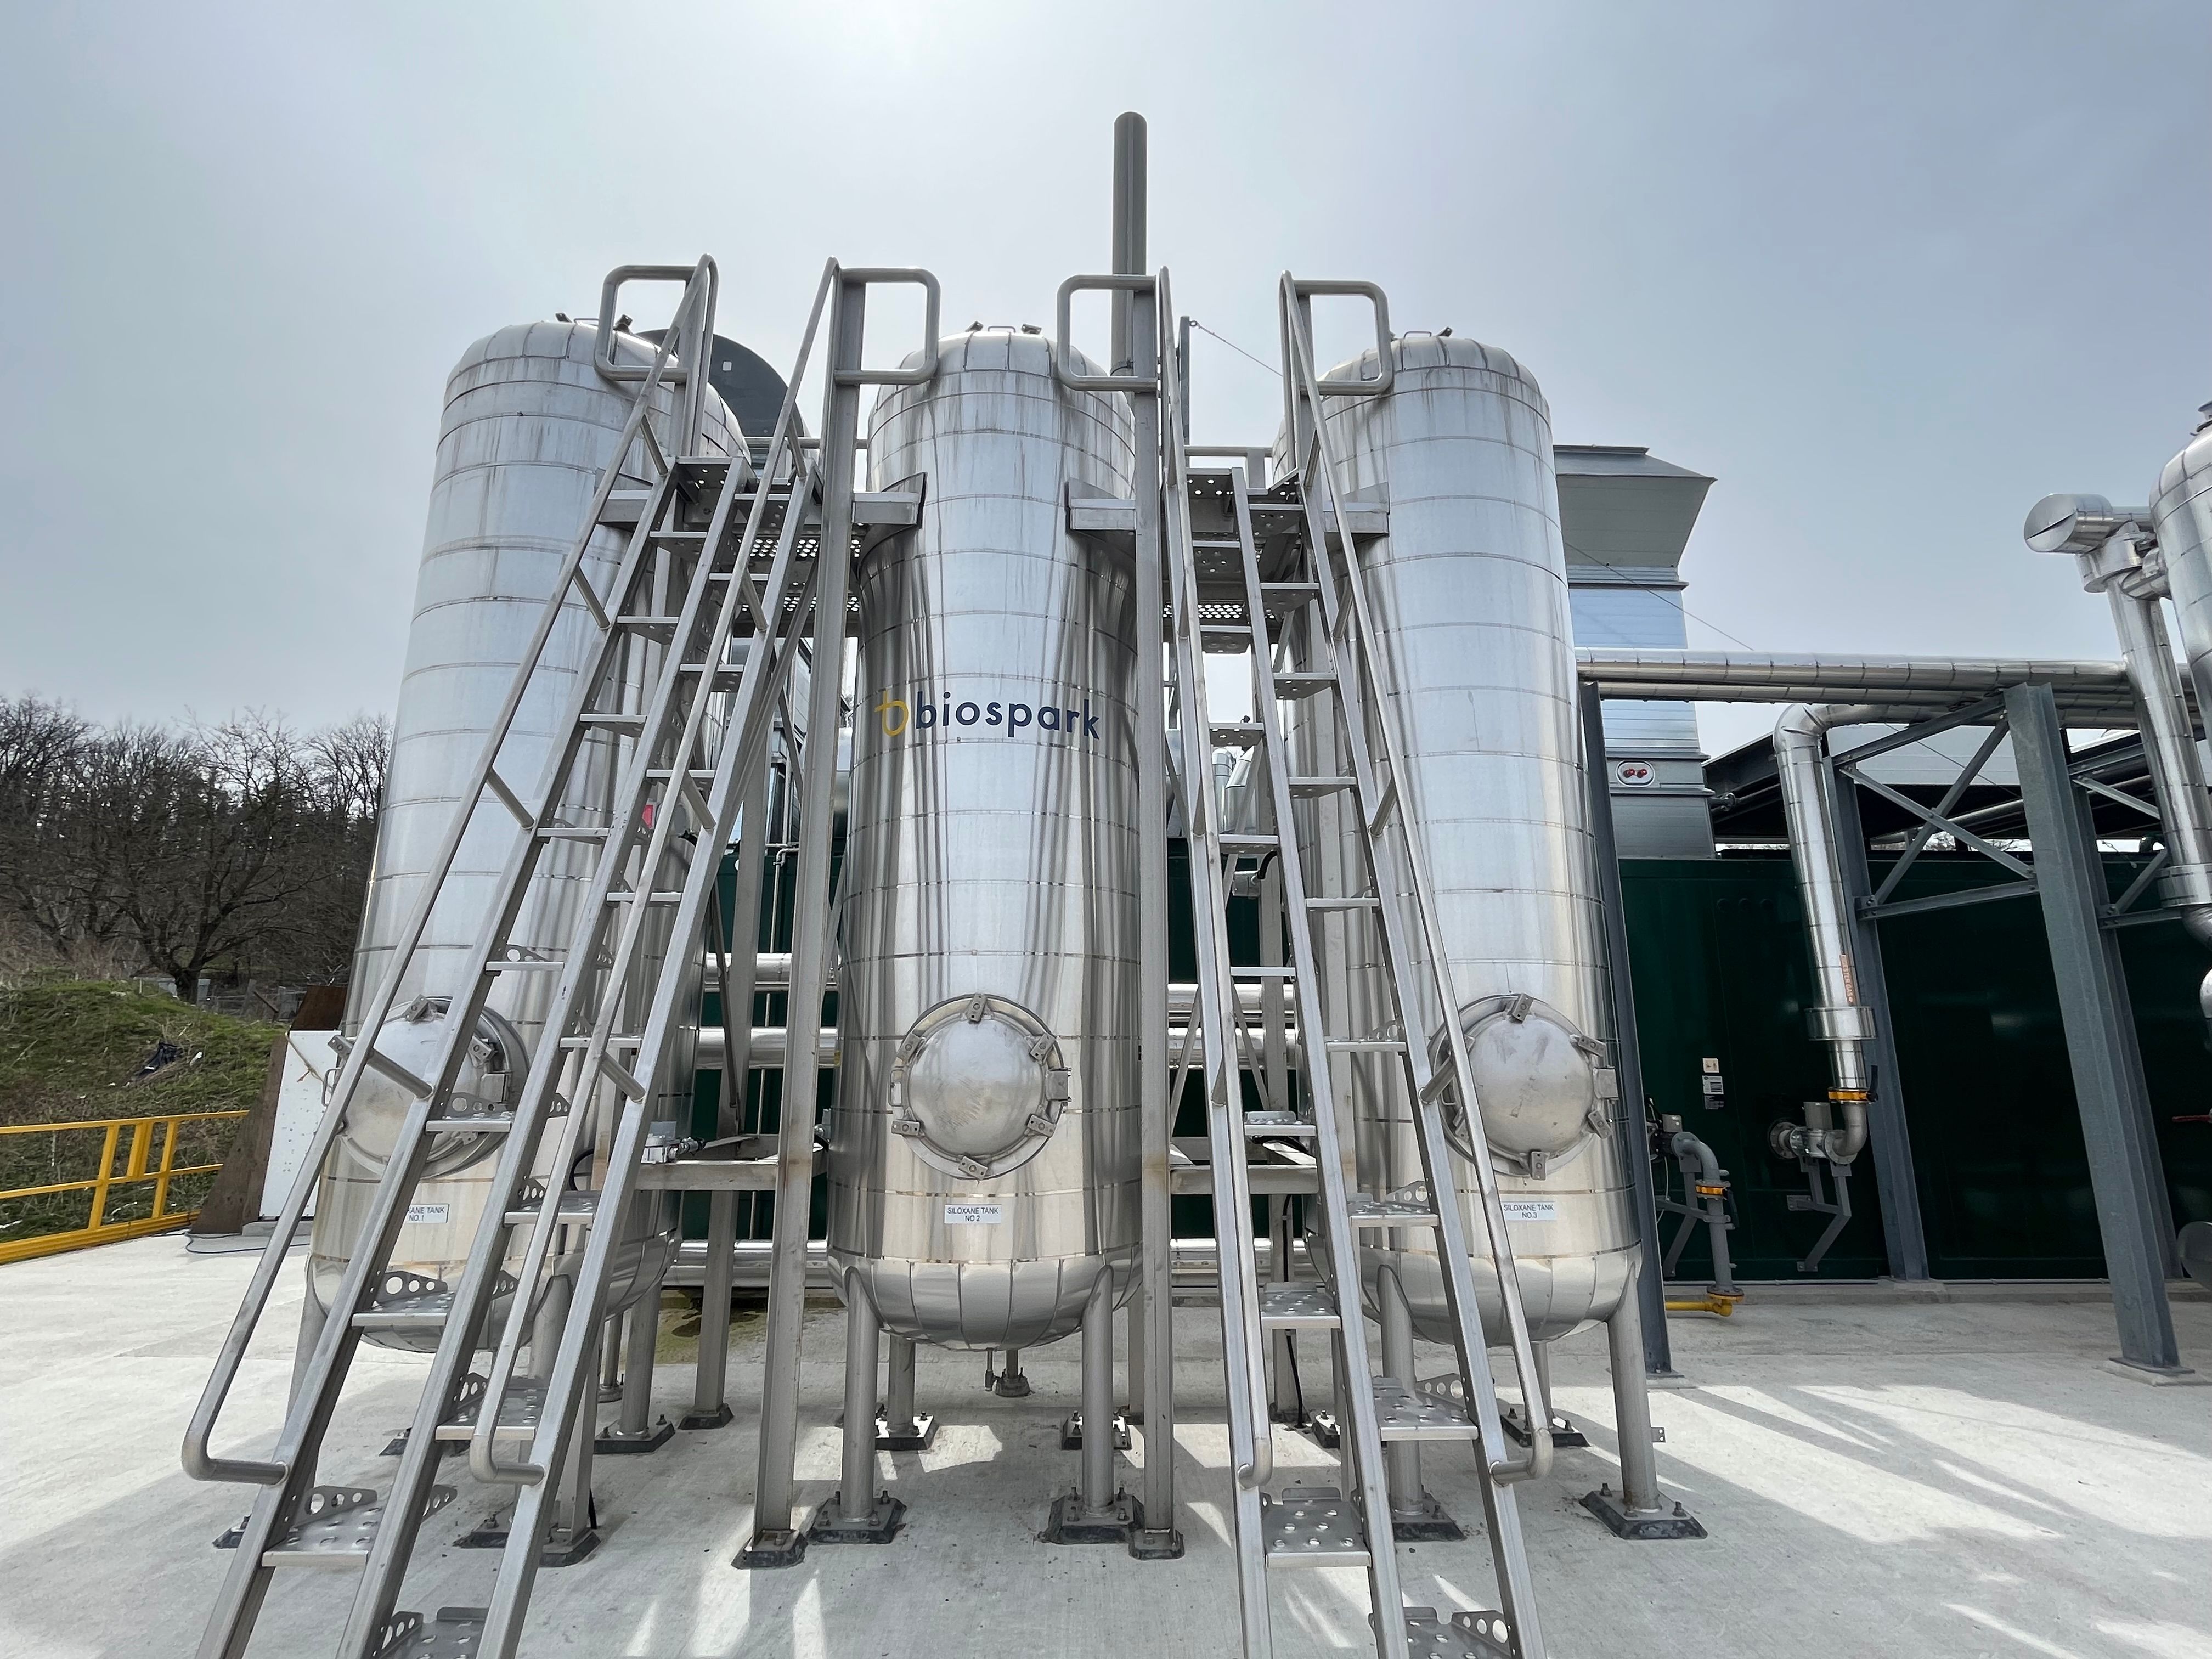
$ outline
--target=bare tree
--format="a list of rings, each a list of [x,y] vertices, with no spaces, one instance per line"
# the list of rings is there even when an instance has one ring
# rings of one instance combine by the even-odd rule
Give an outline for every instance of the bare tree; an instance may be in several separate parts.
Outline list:
[[[181,729],[128,724],[101,731],[56,705],[27,697],[0,702],[0,894],[16,913],[19,945],[27,924],[61,962],[127,947],[147,967],[170,975],[188,1000],[209,972],[331,983],[345,977],[368,877],[391,738],[385,721],[365,716],[302,738],[276,717],[256,714]]]

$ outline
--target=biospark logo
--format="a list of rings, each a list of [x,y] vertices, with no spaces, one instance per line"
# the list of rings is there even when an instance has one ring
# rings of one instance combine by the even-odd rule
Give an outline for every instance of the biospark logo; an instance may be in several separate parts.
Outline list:
[[[884,690],[873,706],[883,735],[889,738],[975,727],[1010,736],[1022,732],[1050,732],[1065,738],[1097,738],[1100,735],[1099,720],[1088,697],[1079,697],[1061,707],[1015,700],[994,701],[957,700],[951,691],[938,691],[910,702]]]

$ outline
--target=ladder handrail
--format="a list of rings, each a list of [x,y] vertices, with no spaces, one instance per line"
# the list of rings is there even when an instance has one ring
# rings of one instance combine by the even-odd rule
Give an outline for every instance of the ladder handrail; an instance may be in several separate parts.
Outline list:
[[[284,1462],[215,1457],[210,1442],[341,1126],[363,1073],[375,1058],[374,1037],[387,1018],[470,823],[488,790],[507,805],[504,781],[494,787],[498,755],[573,586],[603,624],[607,613],[581,569],[623,462],[648,425],[647,417],[668,364],[678,331],[672,327],[656,350],[574,544],[565,558],[468,783],[463,789],[427,880],[362,1017],[359,1037],[346,1060],[186,1429],[180,1456],[185,1474],[198,1480],[265,1485],[281,1484],[289,1473]],[[427,1080],[438,1091],[448,1090],[465,1040],[455,1036],[474,1026],[474,1012],[463,1023],[450,1008],[437,1077]],[[678,313],[703,299],[711,261],[702,260]],[[629,550],[632,558],[641,550],[647,518],[642,515]],[[549,780],[563,759],[557,750],[548,762]]]
[[[1473,1159],[1486,1227],[1516,1372],[1526,1399],[1538,1398],[1534,1356],[1496,1175],[1490,1163],[1457,996],[1435,908],[1426,851],[1411,818],[1410,784],[1396,720],[1376,672],[1370,641],[1374,638],[1364,577],[1348,532],[1350,498],[1326,427],[1322,398],[1329,392],[1313,365],[1311,330],[1300,302],[1304,292],[1327,291],[1284,273],[1278,295],[1295,394],[1310,412],[1310,433],[1301,447],[1319,465],[1301,466],[1310,537],[1313,538],[1323,609],[1334,644],[1338,629],[1335,587],[1340,580],[1349,601],[1342,644],[1354,651],[1357,675],[1378,690],[1375,719],[1398,815],[1423,945],[1441,1002],[1440,1015],[1471,1150],[1485,1155]],[[1503,1479],[1540,1479],[1550,1469],[1553,1449],[1548,1425],[1531,1412],[1529,1450],[1522,1459],[1501,1455],[1497,1425],[1485,1423],[1484,1457],[1493,1474]],[[1473,1311],[1473,1286],[1457,1206],[1436,1192],[1446,1281],[1455,1304],[1464,1294]],[[1410,1109],[1425,1131],[1437,1116],[1426,1097],[1431,1071],[1429,1033],[1417,1034],[1407,1020],[1406,1052],[1413,1086]],[[1488,1396],[1473,1387],[1473,1366],[1486,1363],[1480,1353],[1466,1353],[1470,1411]],[[1367,774],[1365,732],[1348,729],[1347,738],[1363,774]],[[1431,1183],[1449,1182],[1449,1159],[1431,1163]],[[1369,813],[1372,777],[1362,775],[1363,814]],[[1328,569],[1332,537],[1342,572]],[[1389,896],[1382,895],[1382,915],[1394,913]]]
[[[1241,1084],[1228,1055],[1228,1033],[1238,1028],[1240,1012],[1229,974],[1225,913],[1218,890],[1222,851],[1212,783],[1211,724],[1202,658],[1194,633],[1201,617],[1188,496],[1189,471],[1177,375],[1163,374],[1163,459],[1166,462],[1165,523],[1171,570],[1175,667],[1182,682],[1178,728],[1184,753],[1178,782],[1185,806],[1187,834],[1194,843],[1190,859],[1200,996],[1211,986],[1218,1004],[1201,1022],[1201,1038],[1211,1097],[1208,1118],[1215,1191],[1216,1235],[1226,1341],[1230,1340],[1228,1310],[1236,1310],[1236,1341],[1250,1357],[1238,1371],[1254,1381],[1249,1422],[1238,1429],[1231,1459],[1239,1486],[1255,1489],[1273,1476],[1273,1437],[1268,1401],[1255,1360],[1265,1349],[1250,1239],[1250,1198],[1247,1148],[1237,1118],[1241,1113]],[[1164,268],[1157,282],[1164,338],[1173,314],[1169,276]]]
[[[774,645],[780,617],[764,606],[746,567],[765,522],[772,481],[787,453],[794,457],[793,479],[769,579],[778,611],[813,473],[803,453],[791,449],[799,380],[804,375],[822,312],[834,281],[835,265],[823,277],[774,432],[705,659],[708,679],[726,649],[741,604],[753,613],[757,648],[749,651],[732,720],[761,722],[763,737],[769,708],[756,710],[757,675],[772,675],[778,689],[788,667]],[[469,1455],[471,1471],[486,1482],[532,1483],[544,1476],[544,1466],[500,1464],[495,1453],[496,1404],[504,1398],[519,1352],[520,1320],[510,1319],[495,1355]],[[657,813],[640,869],[641,891],[650,891],[679,817],[672,808],[690,781],[685,775],[707,706],[708,686],[695,695],[684,735],[675,747],[665,809]],[[584,1101],[596,1091],[620,999],[603,996],[590,1041],[578,1064],[579,1092],[552,1167],[565,1172],[585,1127]],[[661,717],[682,675],[684,650],[714,550],[720,546],[733,491],[725,489],[703,546],[702,561],[653,692],[656,717]],[[617,866],[603,857],[568,953],[571,964],[582,963],[595,950]],[[519,1303],[540,1275],[557,1222],[556,1194],[550,1192],[528,1239],[516,1295]],[[635,746],[617,800],[641,799],[660,732],[650,724]],[[615,961],[629,961],[649,906],[641,899],[628,906]],[[564,1024],[573,997],[574,968],[565,970],[545,1030]],[[641,1050],[632,1058],[635,1074],[651,1089],[658,1060]],[[734,752],[744,734],[734,730],[725,735],[724,748]],[[549,1046],[549,1073],[560,1070],[560,1049]],[[702,845],[693,861],[713,863],[714,855]],[[611,1229],[616,1218],[610,1212],[600,1224]]]

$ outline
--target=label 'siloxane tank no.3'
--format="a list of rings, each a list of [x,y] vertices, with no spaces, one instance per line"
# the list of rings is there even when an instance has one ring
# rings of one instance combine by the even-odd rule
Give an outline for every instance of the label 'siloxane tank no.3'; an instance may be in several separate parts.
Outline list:
[[[1133,731],[1136,610],[1127,555],[1066,531],[1066,494],[1129,495],[1133,435],[1123,398],[1060,387],[1041,336],[991,328],[947,339],[933,380],[886,393],[870,420],[870,469],[879,489],[919,476],[924,491],[920,525],[871,551],[855,575],[860,635],[840,970],[841,1081],[829,1152],[829,1244],[848,1294],[867,1294],[890,1331],[948,1346],[1026,1347],[1074,1331],[1102,1274],[1126,1291],[1139,1248],[1138,835]]]

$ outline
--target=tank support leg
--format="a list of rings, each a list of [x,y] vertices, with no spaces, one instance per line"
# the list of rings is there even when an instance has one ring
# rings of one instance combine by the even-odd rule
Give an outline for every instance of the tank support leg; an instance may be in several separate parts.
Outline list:
[[[1057,1543],[1127,1543],[1133,1530],[1143,1527],[1142,1505],[1114,1486],[1114,1462],[1117,1441],[1125,1431],[1116,1420],[1114,1405],[1113,1278],[1103,1273],[1086,1306],[1082,1323],[1080,1449],[1080,1480],[1077,1489],[1056,1499],[1042,1540]],[[1063,1448],[1073,1437],[1063,1431]]]
[[[992,1385],[993,1390],[1000,1398],[1026,1398],[1032,1391],[1029,1381],[1021,1370],[1019,1362],[1020,1350],[1010,1348],[1005,1352],[1005,1361],[1003,1368]]]
[[[1679,1502],[1669,1503],[1658,1485],[1650,1413],[1639,1297],[1626,1293],[1607,1324],[1623,1489],[1616,1496],[1607,1484],[1580,1500],[1619,1537],[1638,1541],[1706,1537],[1704,1528]]]
[[[910,1339],[894,1334],[887,1336],[888,1377],[884,1408],[876,1424],[875,1449],[878,1450],[916,1451],[928,1449],[933,1441],[935,1421],[933,1415],[915,1413],[915,1343]]]
[[[1140,1272],[1136,1286],[1127,1306],[1125,1352],[1127,1358],[1124,1419],[1130,1423],[1141,1425],[1145,1418],[1146,1332],[1146,1288],[1144,1276]]]
[[[1393,1442],[1385,1446],[1384,1459],[1390,1498],[1392,1531],[1405,1541],[1447,1541],[1464,1539],[1464,1528],[1424,1489],[1418,1442]],[[1397,1275],[1385,1268],[1378,1276],[1383,1371],[1410,1390],[1415,1384],[1417,1365],[1411,1312]]]
[[[633,1455],[653,1452],[674,1436],[674,1427],[664,1418],[656,1425],[650,1424],[651,1396],[659,1326],[659,1280],[656,1279],[642,1290],[629,1310],[624,1337],[621,1402],[617,1425],[598,1433],[595,1449],[601,1455]]]
[[[726,1395],[738,1194],[732,1191],[710,1194],[708,1250],[702,1293],[698,1355],[693,1404],[678,1425],[687,1431],[714,1430],[726,1425],[733,1417]]]
[[[906,1505],[876,1489],[877,1413],[881,1328],[879,1318],[861,1284],[854,1275],[846,1284],[847,1337],[842,1484],[838,1492],[818,1510],[808,1534],[813,1543],[887,1543],[902,1526]]]

